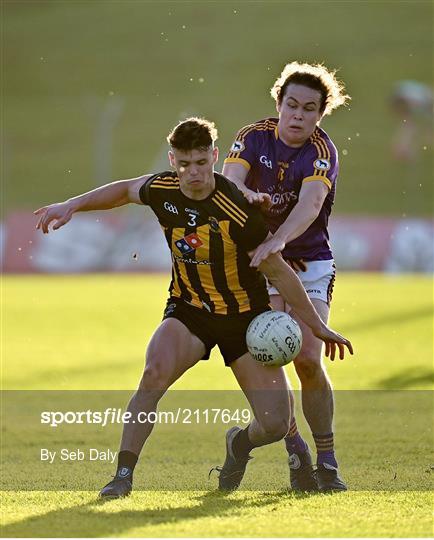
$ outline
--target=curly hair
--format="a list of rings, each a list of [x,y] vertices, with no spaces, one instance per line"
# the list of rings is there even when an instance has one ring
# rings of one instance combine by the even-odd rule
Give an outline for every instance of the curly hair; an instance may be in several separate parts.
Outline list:
[[[271,89],[271,96],[275,99],[276,103],[280,105],[289,84],[296,84],[308,87],[320,92],[321,96],[320,112],[324,115],[331,114],[332,111],[342,105],[345,105],[350,98],[345,92],[345,85],[335,77],[336,70],[329,70],[322,64],[315,64],[301,63],[294,61],[286,65]]]
[[[173,128],[167,137],[167,141],[172,148],[183,151],[190,151],[194,149],[201,150],[206,150],[211,147],[218,137],[218,133],[214,123],[203,118],[195,117],[190,117],[183,121]]]

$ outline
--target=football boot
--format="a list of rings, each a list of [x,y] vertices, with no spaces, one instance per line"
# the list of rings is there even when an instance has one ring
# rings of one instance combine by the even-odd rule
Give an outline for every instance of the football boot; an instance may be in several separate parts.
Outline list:
[[[100,498],[121,498],[130,495],[132,488],[132,475],[131,470],[127,467],[121,467],[116,474],[113,480],[108,483],[107,485],[102,488],[99,494]]]
[[[319,491],[323,492],[340,491],[346,491],[347,487],[343,480],[338,476],[338,469],[327,463],[323,464],[318,464],[316,473],[317,477],[318,487]]]
[[[288,462],[290,473],[290,481],[291,489],[295,491],[305,492],[308,491],[318,491],[318,483],[316,477],[316,472],[313,466],[311,456],[308,449],[303,453],[294,453],[288,457]]]
[[[242,429],[234,425],[226,434],[226,458],[222,467],[216,467],[210,471],[217,470],[219,473],[219,489],[223,491],[229,491],[236,490],[239,486],[244,475],[248,461],[253,458],[249,455],[241,458],[236,458],[233,452],[232,447],[233,441],[235,437]]]

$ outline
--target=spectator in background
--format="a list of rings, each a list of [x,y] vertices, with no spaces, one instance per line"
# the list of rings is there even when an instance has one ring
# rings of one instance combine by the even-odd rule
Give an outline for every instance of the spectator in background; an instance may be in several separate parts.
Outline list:
[[[433,130],[432,116],[433,110],[433,92],[430,87],[420,82],[412,80],[403,80],[396,83],[391,96],[390,101],[392,109],[400,121],[398,128],[393,138],[392,145],[392,151],[395,158],[401,161],[410,162],[417,160],[419,153],[422,148],[432,146]]]

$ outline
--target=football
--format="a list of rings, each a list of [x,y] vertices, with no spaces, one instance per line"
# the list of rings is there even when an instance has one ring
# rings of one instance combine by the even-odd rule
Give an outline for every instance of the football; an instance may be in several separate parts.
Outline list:
[[[254,318],[250,323],[246,333],[246,341],[248,349],[253,358],[259,362],[267,366],[282,366],[288,364],[299,354],[302,343],[302,335],[301,330],[298,324],[291,316],[284,312],[276,311],[267,311]]]

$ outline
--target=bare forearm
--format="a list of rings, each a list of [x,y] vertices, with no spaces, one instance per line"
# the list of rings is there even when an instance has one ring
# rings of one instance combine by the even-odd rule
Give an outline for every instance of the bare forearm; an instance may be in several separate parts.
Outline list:
[[[274,234],[277,238],[286,244],[297,238],[306,231],[318,216],[319,210],[311,205],[300,203],[298,203],[284,222]]]
[[[329,193],[328,186],[321,181],[315,181],[311,182],[307,182],[303,184],[299,194],[299,199],[287,218],[284,222],[274,234],[278,240],[286,244],[297,238],[306,231],[318,216],[324,203],[325,199]]]
[[[150,176],[145,176],[132,179],[118,181],[100,187],[94,190],[72,198],[64,202],[51,204],[40,208],[33,213],[39,217],[36,228],[41,230],[44,234],[48,234],[51,229],[56,230],[68,223],[75,212],[97,210],[104,210],[116,207],[132,202],[141,204],[140,191],[144,181]]]
[[[270,255],[266,260],[262,262],[258,269],[266,275],[269,280],[278,291],[282,297],[294,310],[297,314],[314,332],[325,326],[306,293],[301,282],[295,273],[283,260],[280,255]]]
[[[122,180],[105,185],[83,194],[69,199],[66,202],[70,204],[74,212],[98,210],[103,210],[113,208],[127,204],[129,202],[128,191],[128,181]]]
[[[238,178],[234,177],[230,177],[229,179],[233,182],[242,193],[247,193],[251,191],[245,184],[245,180],[242,180]]]
[[[222,174],[225,176],[235,184],[241,192],[245,193],[251,191],[245,186],[245,182],[247,177],[247,170],[240,164],[235,164],[231,163],[229,164],[224,164],[222,171]]]

